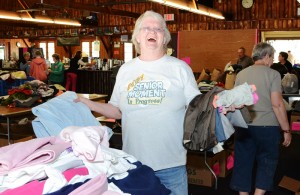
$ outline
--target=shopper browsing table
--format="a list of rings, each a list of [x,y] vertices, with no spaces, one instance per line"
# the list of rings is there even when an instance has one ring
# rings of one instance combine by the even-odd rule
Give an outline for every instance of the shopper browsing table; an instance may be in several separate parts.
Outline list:
[[[51,69],[49,69],[50,75],[48,84],[58,84],[62,85],[64,81],[64,64],[60,61],[60,57],[58,53],[57,55],[56,53],[52,55],[52,56],[54,63],[51,64]]]
[[[41,51],[37,50],[35,53],[35,57],[32,61],[30,65],[30,76],[34,77],[36,79],[44,82],[47,83],[47,78],[48,80],[47,74],[48,76],[48,70],[45,59],[42,56],[42,55]]]
[[[29,52],[25,52],[23,55],[23,58],[21,62],[20,63],[20,69],[21,71],[25,71],[27,77],[28,76],[30,75],[30,62],[31,64],[30,58],[30,54]]]

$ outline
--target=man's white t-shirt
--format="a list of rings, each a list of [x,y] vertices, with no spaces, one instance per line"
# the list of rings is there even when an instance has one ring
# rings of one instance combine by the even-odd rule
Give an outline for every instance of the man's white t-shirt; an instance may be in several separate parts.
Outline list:
[[[186,164],[186,151],[183,146],[183,124],[186,107],[193,98],[200,93],[198,88],[191,68],[184,62],[174,57],[165,55],[161,58],[152,62],[141,61],[138,57],[121,66],[116,79],[116,83],[109,103],[120,108],[122,115],[122,128],[123,150],[128,153],[134,156],[140,161],[155,170],[159,170],[184,165]]]

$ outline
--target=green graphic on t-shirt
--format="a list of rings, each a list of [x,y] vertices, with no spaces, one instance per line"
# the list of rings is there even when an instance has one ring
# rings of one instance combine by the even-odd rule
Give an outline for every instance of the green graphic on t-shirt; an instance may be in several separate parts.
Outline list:
[[[128,97],[127,95],[128,100],[128,104],[134,105],[139,104],[148,105],[161,104],[163,98],[165,97],[166,89],[164,89],[162,81],[151,81],[147,82],[142,82],[136,83],[132,90],[128,92]]]

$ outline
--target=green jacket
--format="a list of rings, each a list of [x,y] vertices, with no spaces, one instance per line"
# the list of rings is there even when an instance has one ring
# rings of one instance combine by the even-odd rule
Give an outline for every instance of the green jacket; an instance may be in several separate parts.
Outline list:
[[[60,62],[52,63],[51,66],[51,71],[50,75],[49,80],[54,83],[63,83],[64,79],[64,65],[63,63],[59,61]]]

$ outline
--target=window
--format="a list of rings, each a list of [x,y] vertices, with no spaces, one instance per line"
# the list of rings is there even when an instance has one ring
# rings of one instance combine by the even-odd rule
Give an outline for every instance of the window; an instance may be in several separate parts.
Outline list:
[[[47,60],[49,60],[52,64],[53,62],[52,56],[55,52],[55,46],[54,42],[41,42],[39,45],[39,47],[43,49],[43,55],[44,55],[43,57]]]
[[[300,63],[300,31],[269,31],[265,32],[261,32],[261,41],[263,42],[267,42],[273,46],[276,51],[274,57],[274,62],[277,63],[278,61],[278,56],[280,51],[286,52],[291,51],[292,57],[293,57],[292,64],[296,64]]]
[[[42,57],[47,58],[46,55],[47,51],[46,47],[47,49],[46,44],[47,46],[46,42],[41,42],[39,45],[40,49],[41,47],[43,51],[43,55],[45,55]]]
[[[289,57],[288,59],[292,64],[292,65],[300,63],[300,40],[294,39],[274,39],[272,40],[267,40],[267,42],[271,44],[274,48],[275,50],[274,59],[274,63],[277,63],[278,61],[278,57],[280,52],[284,52],[288,53]],[[290,52],[290,53],[288,52],[289,50]]]
[[[127,62],[133,59],[133,44],[131,43],[126,43],[125,41],[124,46],[124,61]]]
[[[100,41],[96,41],[98,40],[91,42],[82,42],[82,49],[83,55],[81,56],[86,57],[100,57]]]
[[[55,52],[54,42],[48,42],[48,49],[46,53],[47,53],[47,59],[52,63],[54,63],[52,56]]]
[[[90,46],[89,42],[82,42],[82,57],[89,57],[90,51]]]

